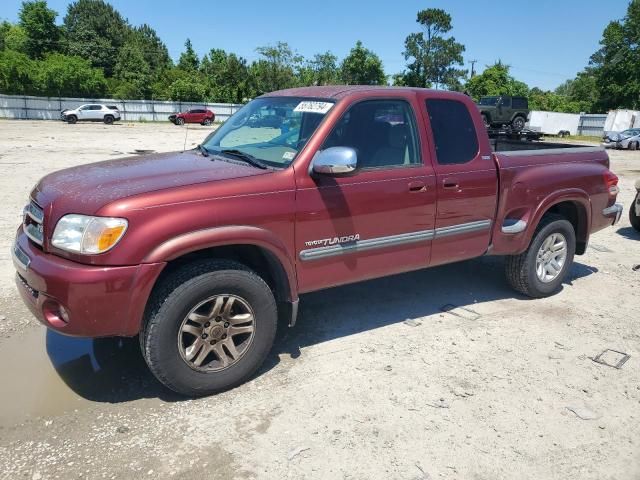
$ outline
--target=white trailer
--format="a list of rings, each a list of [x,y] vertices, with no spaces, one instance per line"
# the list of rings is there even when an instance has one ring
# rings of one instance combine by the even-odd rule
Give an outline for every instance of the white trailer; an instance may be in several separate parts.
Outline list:
[[[577,135],[580,121],[580,115],[576,114],[539,111],[531,111],[529,117],[528,128],[534,131],[537,131],[547,135],[558,135],[567,132],[572,135]]]

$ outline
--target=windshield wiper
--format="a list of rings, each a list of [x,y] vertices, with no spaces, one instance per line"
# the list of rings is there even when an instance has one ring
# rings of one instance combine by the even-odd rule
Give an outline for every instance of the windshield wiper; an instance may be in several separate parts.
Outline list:
[[[201,144],[200,144],[195,148],[201,152],[202,156],[207,157],[211,156],[210,155],[210,153],[208,149]]]
[[[257,158],[249,154],[236,149],[227,149],[225,150],[221,150],[220,153],[227,154],[239,158],[243,160],[251,165],[261,169],[268,169],[267,165]]]

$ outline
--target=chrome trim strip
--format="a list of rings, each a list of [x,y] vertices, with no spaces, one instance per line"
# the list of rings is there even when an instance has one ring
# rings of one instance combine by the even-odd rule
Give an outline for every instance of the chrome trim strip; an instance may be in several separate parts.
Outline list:
[[[518,220],[513,223],[505,224],[501,227],[502,233],[509,234],[515,234],[523,232],[527,226],[527,222],[523,220]],[[505,222],[510,220],[508,218]]]
[[[302,250],[299,254],[299,258],[303,261],[307,261],[348,254],[352,253],[413,243],[435,239],[466,233],[484,230],[490,228],[491,224],[491,220],[482,220],[448,227],[443,227],[433,230],[427,230],[357,241],[348,243],[316,248]]]
[[[437,228],[435,231],[435,238],[437,239],[445,237],[464,233],[468,233],[488,229],[491,225],[491,220],[482,220],[473,222],[446,227]]]
[[[551,154],[556,155],[561,154],[584,153],[602,152],[606,150],[602,146],[593,147],[582,147],[578,146],[576,147],[541,149],[521,150],[507,151],[501,151],[495,152],[500,155],[507,156],[535,156]]]
[[[43,245],[43,235],[38,231],[36,227],[32,224],[28,224],[30,225],[23,225],[23,230],[26,235],[26,236],[39,245]],[[35,234],[30,231],[30,230],[34,230],[39,233],[38,234],[42,235],[39,237]]]
[[[310,249],[302,250],[299,255],[300,259],[304,261],[315,260],[323,258],[342,255],[355,252],[360,252],[375,249],[413,243],[432,239],[434,235],[434,230],[421,231],[357,241],[346,244],[342,244]]]

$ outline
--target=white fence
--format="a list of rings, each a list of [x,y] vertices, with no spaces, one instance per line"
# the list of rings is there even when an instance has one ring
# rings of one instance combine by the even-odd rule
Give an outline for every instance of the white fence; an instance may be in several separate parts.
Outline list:
[[[193,108],[206,108],[214,112],[217,121],[223,122],[243,106],[238,104],[180,102],[147,100],[126,100],[104,99],[16,96],[0,94],[0,118],[54,120],[59,119],[61,110],[70,108],[74,108],[87,103],[99,103],[117,106],[124,121],[165,121],[170,114],[187,110]]]

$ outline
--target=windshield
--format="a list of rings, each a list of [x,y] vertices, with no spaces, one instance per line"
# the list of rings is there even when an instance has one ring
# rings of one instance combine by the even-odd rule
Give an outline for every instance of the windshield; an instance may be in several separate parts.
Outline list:
[[[640,134],[640,130],[634,129],[631,129],[621,132],[622,137],[623,136],[629,136],[627,137],[635,136],[639,134]]]
[[[479,105],[488,106],[496,106],[500,98],[501,97],[482,97],[479,102]]]
[[[313,134],[324,117],[335,103],[327,101],[311,100],[307,98],[291,97],[265,97],[251,101],[231,117],[217,130],[204,141],[203,146],[214,155],[228,150],[254,157],[268,166],[278,168],[285,168],[291,163]]]

